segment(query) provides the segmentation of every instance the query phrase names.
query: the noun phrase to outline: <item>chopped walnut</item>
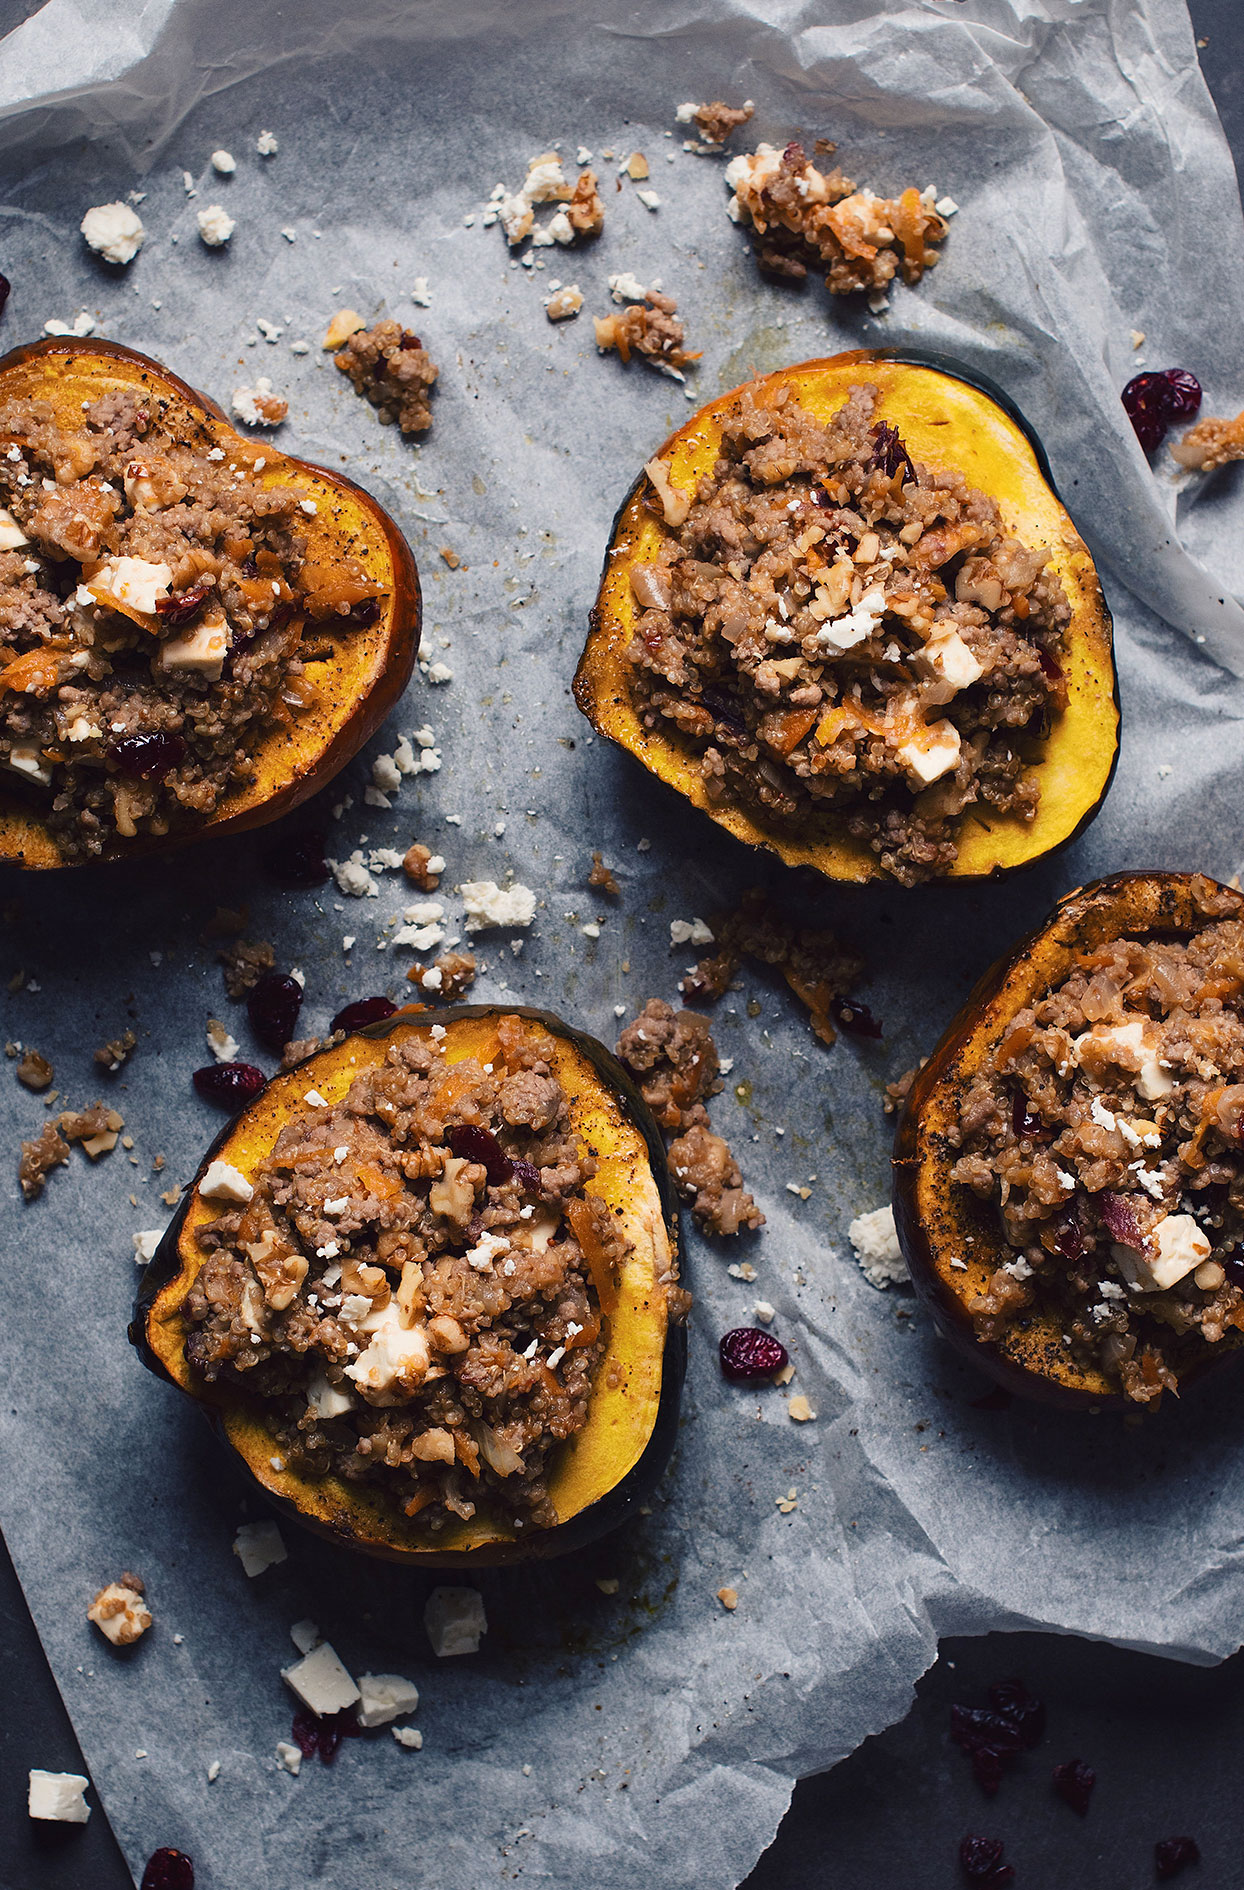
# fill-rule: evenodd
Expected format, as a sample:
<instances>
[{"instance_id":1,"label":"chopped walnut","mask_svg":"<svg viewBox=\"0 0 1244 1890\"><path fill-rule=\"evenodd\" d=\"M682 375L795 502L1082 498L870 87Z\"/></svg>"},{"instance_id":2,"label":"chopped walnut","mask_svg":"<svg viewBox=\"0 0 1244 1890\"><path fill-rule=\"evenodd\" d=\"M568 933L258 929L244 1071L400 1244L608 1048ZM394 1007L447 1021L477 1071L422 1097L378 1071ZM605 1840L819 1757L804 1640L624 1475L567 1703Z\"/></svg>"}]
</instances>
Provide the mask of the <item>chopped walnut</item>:
<instances>
[{"instance_id":1,"label":"chopped walnut","mask_svg":"<svg viewBox=\"0 0 1244 1890\"><path fill-rule=\"evenodd\" d=\"M427 432L432 423L430 393L439 373L418 336L402 328L396 321L388 320L350 334L335 359L335 366L349 377L354 386L375 408L382 424L396 423L404 434Z\"/></svg>"},{"instance_id":2,"label":"chopped walnut","mask_svg":"<svg viewBox=\"0 0 1244 1890\"><path fill-rule=\"evenodd\" d=\"M723 145L733 131L750 121L756 108L751 100L746 100L741 107L731 107L719 99L708 103L699 104L690 114L690 120L697 125L706 144L717 146Z\"/></svg>"},{"instance_id":3,"label":"chopped walnut","mask_svg":"<svg viewBox=\"0 0 1244 1890\"><path fill-rule=\"evenodd\" d=\"M266 941L239 941L218 951L217 957L224 970L224 981L228 996L235 1001L244 997L252 990L264 973L273 969L275 958L273 945Z\"/></svg>"},{"instance_id":4,"label":"chopped walnut","mask_svg":"<svg viewBox=\"0 0 1244 1890\"><path fill-rule=\"evenodd\" d=\"M603 353L615 348L624 363L628 363L633 351L666 371L676 371L700 358L699 353L688 352L683 346L685 332L682 323L676 319L677 304L674 298L649 288L642 302L632 302L617 311L594 319L596 346Z\"/></svg>"},{"instance_id":5,"label":"chopped walnut","mask_svg":"<svg viewBox=\"0 0 1244 1890\"><path fill-rule=\"evenodd\" d=\"M564 214L576 236L589 237L598 235L603 228L605 212L603 202L599 194L597 175L589 169L579 173L572 196L564 206Z\"/></svg>"},{"instance_id":6,"label":"chopped walnut","mask_svg":"<svg viewBox=\"0 0 1244 1890\"><path fill-rule=\"evenodd\" d=\"M43 1126L38 1136L21 1144L19 1179L23 1195L28 1200L34 1199L42 1192L47 1176L54 1167L69 1162L70 1146L60 1133L56 1123L48 1120Z\"/></svg>"},{"instance_id":7,"label":"chopped walnut","mask_svg":"<svg viewBox=\"0 0 1244 1890\"><path fill-rule=\"evenodd\" d=\"M1183 467L1200 471L1212 471L1228 463L1244 459L1244 412L1232 420L1207 416L1202 419L1171 446L1172 455Z\"/></svg>"},{"instance_id":8,"label":"chopped walnut","mask_svg":"<svg viewBox=\"0 0 1244 1890\"><path fill-rule=\"evenodd\" d=\"M17 1079L28 1089L38 1092L47 1089L54 1079L54 1067L50 1061L35 1049L26 1048L16 1070Z\"/></svg>"},{"instance_id":9,"label":"chopped walnut","mask_svg":"<svg viewBox=\"0 0 1244 1890\"><path fill-rule=\"evenodd\" d=\"M417 842L411 845L403 858L402 865L405 876L420 890L429 893L438 887L444 862L427 847Z\"/></svg>"},{"instance_id":10,"label":"chopped walnut","mask_svg":"<svg viewBox=\"0 0 1244 1890\"><path fill-rule=\"evenodd\" d=\"M94 1052L94 1061L111 1072L118 1070L128 1059L137 1045L137 1035L132 1029L126 1029L120 1036L107 1042Z\"/></svg>"},{"instance_id":11,"label":"chopped walnut","mask_svg":"<svg viewBox=\"0 0 1244 1890\"><path fill-rule=\"evenodd\" d=\"M83 1111L63 1113L59 1118L59 1128L69 1143L79 1143L93 1162L114 1149L124 1122L120 1112L97 1103Z\"/></svg>"},{"instance_id":12,"label":"chopped walnut","mask_svg":"<svg viewBox=\"0 0 1244 1890\"><path fill-rule=\"evenodd\" d=\"M713 1002L723 994L744 956L754 958L781 972L790 988L809 1011L812 1028L823 1043L835 1042L835 1023L847 1030L868 1035L880 1034L865 1007L843 997L863 972L863 960L827 929L797 927L774 908L760 889L754 888L745 893L735 913L713 923L717 953L699 962L679 985L684 996Z\"/></svg>"},{"instance_id":13,"label":"chopped walnut","mask_svg":"<svg viewBox=\"0 0 1244 1890\"><path fill-rule=\"evenodd\" d=\"M612 870L604 864L602 852L595 849L592 854L592 865L588 878L588 886L602 889L609 897L620 897L621 888Z\"/></svg>"},{"instance_id":14,"label":"chopped walnut","mask_svg":"<svg viewBox=\"0 0 1244 1890\"><path fill-rule=\"evenodd\" d=\"M901 268L904 281L914 285L939 256L930 246L945 238L948 224L935 208L931 192L908 188L897 199L883 199L860 189L838 169L823 174L807 157L802 146L792 141L781 153L764 143L754 153L734 158L726 170L726 181L735 190L728 209L732 219L749 227L759 266L770 274L803 280L809 267L826 269L826 285L833 294L884 290Z\"/></svg>"},{"instance_id":15,"label":"chopped walnut","mask_svg":"<svg viewBox=\"0 0 1244 1890\"><path fill-rule=\"evenodd\" d=\"M450 951L438 958L431 967L414 966L407 973L407 979L418 987L423 994L443 1002L456 1002L474 982L477 971L477 962L472 954Z\"/></svg>"},{"instance_id":16,"label":"chopped walnut","mask_svg":"<svg viewBox=\"0 0 1244 1890\"><path fill-rule=\"evenodd\" d=\"M97 1625L109 1641L118 1646L132 1645L152 1624L152 1616L144 1598L145 1590L143 1582L128 1570L119 1579L99 1591L86 1611L88 1620Z\"/></svg>"}]
</instances>

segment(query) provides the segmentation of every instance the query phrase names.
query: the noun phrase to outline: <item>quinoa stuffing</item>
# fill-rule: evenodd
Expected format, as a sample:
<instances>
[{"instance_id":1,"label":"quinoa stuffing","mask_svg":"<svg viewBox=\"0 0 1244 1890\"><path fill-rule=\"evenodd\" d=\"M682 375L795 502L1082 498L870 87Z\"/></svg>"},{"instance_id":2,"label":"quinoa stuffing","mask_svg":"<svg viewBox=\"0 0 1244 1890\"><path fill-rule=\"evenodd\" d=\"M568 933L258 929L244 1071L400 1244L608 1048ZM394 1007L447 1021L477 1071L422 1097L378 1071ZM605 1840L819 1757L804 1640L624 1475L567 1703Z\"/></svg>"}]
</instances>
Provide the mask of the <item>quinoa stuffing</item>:
<instances>
[{"instance_id":1,"label":"quinoa stuffing","mask_svg":"<svg viewBox=\"0 0 1244 1890\"><path fill-rule=\"evenodd\" d=\"M600 1302L630 1250L603 1202L590 1191L596 1161L579 1141L555 1068L553 1040L524 1020L501 1016L492 1059L447 1062L432 1035L411 1033L388 1045L385 1062L358 1074L340 1104L300 1109L250 1178L253 1193L199 1232L206 1259L187 1298L187 1359L205 1379L246 1389L264 1402L286 1463L301 1476L336 1475L370 1485L437 1530L451 1516L470 1518L480 1503L504 1513L515 1531L555 1522L546 1480L556 1449L582 1427L603 1345ZM674 1310L684 1298L670 1280L661 1283Z\"/></svg>"},{"instance_id":2,"label":"quinoa stuffing","mask_svg":"<svg viewBox=\"0 0 1244 1890\"><path fill-rule=\"evenodd\" d=\"M425 433L432 425L431 393L439 372L419 337L392 320L384 320L369 328L360 328L347 335L335 357L335 366L348 376L356 391L375 407L382 425L397 423L402 434Z\"/></svg>"},{"instance_id":3,"label":"quinoa stuffing","mask_svg":"<svg viewBox=\"0 0 1244 1890\"><path fill-rule=\"evenodd\" d=\"M882 295L899 271L908 284L915 284L939 256L930 245L940 243L947 235L947 223L936 207L936 191L908 188L896 199L881 198L859 187L838 169L823 174L795 141L782 151L762 142L754 153L737 156L727 167L724 180L734 193L727 210L733 221L748 226L759 267L768 274L802 281L810 268L825 271L826 285L834 295L861 291Z\"/></svg>"},{"instance_id":4,"label":"quinoa stuffing","mask_svg":"<svg viewBox=\"0 0 1244 1890\"><path fill-rule=\"evenodd\" d=\"M732 107L719 99L699 104L690 103L679 107L677 117L680 123L694 123L699 130L706 146L721 147L733 132L750 121L756 111L752 100L746 100L740 107Z\"/></svg>"},{"instance_id":5,"label":"quinoa stuffing","mask_svg":"<svg viewBox=\"0 0 1244 1890\"><path fill-rule=\"evenodd\" d=\"M961 1106L961 1153L952 1178L998 1208L1012 1253L969 1306L979 1336L989 1340L1032 1307L1054 1311L1077 1361L1101 1368L1131 1401L1146 1405L1179 1386L1166 1351L1171 1338L1198 1332L1212 1346L1231 1328L1244 1330L1244 1031L1239 1005L1244 985L1244 925L1237 900L1205 879L1196 891L1204 923L1192 936L1123 937L1082 953L1065 982L1016 1016L990 1062L975 1078Z\"/></svg>"},{"instance_id":6,"label":"quinoa stuffing","mask_svg":"<svg viewBox=\"0 0 1244 1890\"><path fill-rule=\"evenodd\" d=\"M314 649L307 619L336 615L371 621L379 589L347 558L331 574L306 556L304 493L294 486L261 484L263 454L248 444L225 452L208 422L154 388L107 391L66 424L43 399L8 399L0 406L0 605L0 764L26 798L34 798L64 857L79 861L201 821L254 778L253 752L267 730L292 723L318 699L303 658Z\"/></svg>"},{"instance_id":7,"label":"quinoa stuffing","mask_svg":"<svg viewBox=\"0 0 1244 1890\"><path fill-rule=\"evenodd\" d=\"M634 353L675 378L682 379L681 369L701 357L684 349L685 330L677 315L677 304L674 298L653 287L645 290L641 299L626 302L620 309L594 319L596 345L602 354L615 349L625 365Z\"/></svg>"},{"instance_id":8,"label":"quinoa stuffing","mask_svg":"<svg viewBox=\"0 0 1244 1890\"><path fill-rule=\"evenodd\" d=\"M236 1001L248 995L258 983L261 977L274 968L275 960L274 948L270 942L239 940L217 951L217 959L222 965L227 996Z\"/></svg>"},{"instance_id":9,"label":"quinoa stuffing","mask_svg":"<svg viewBox=\"0 0 1244 1890\"><path fill-rule=\"evenodd\" d=\"M830 930L796 926L771 904L761 889L752 887L742 897L735 911L713 922L715 953L697 962L680 983L680 990L688 999L714 1002L727 991L744 958L752 958L780 972L792 992L807 1009L813 1031L826 1046L836 1041L836 1025L849 1032L872 1036L880 1033L866 1008L845 996L862 974L865 962Z\"/></svg>"},{"instance_id":10,"label":"quinoa stuffing","mask_svg":"<svg viewBox=\"0 0 1244 1890\"><path fill-rule=\"evenodd\" d=\"M1194 471L1212 471L1232 462L1244 459L1244 412L1233 419L1208 416L1200 420L1171 446L1172 455L1181 466Z\"/></svg>"},{"instance_id":11,"label":"quinoa stuffing","mask_svg":"<svg viewBox=\"0 0 1244 1890\"><path fill-rule=\"evenodd\" d=\"M82 1111L69 1111L45 1122L36 1137L22 1141L19 1165L19 1181L24 1198L29 1201L41 1194L48 1175L54 1167L68 1164L71 1144L78 1143L93 1162L114 1149L125 1123L119 1112L99 1102Z\"/></svg>"},{"instance_id":12,"label":"quinoa stuffing","mask_svg":"<svg viewBox=\"0 0 1244 1890\"><path fill-rule=\"evenodd\" d=\"M957 856L955 823L978 806L1031 821L1038 806L1035 747L1066 700L1061 658L1071 606L1044 553L1007 535L995 502L953 469L914 464L896 430L878 417L878 390L862 384L823 425L785 387L745 390L724 424L719 458L692 492L673 486L663 461L649 462L650 504L666 527L657 557L634 568L630 585L639 610L627 656L641 720L695 750L708 797L792 830L845 826L899 882L910 884L948 871Z\"/></svg>"},{"instance_id":13,"label":"quinoa stuffing","mask_svg":"<svg viewBox=\"0 0 1244 1890\"><path fill-rule=\"evenodd\" d=\"M711 1130L704 1099L721 1091L718 1055L707 1020L687 1010L675 1012L669 1004L655 997L620 1035L616 1048L618 1057L633 1074L645 1099L668 1137L669 1164L679 1191L690 1203L695 1218L707 1233L731 1235L763 1226L765 1217L742 1183L742 1174L726 1141Z\"/></svg>"},{"instance_id":14,"label":"quinoa stuffing","mask_svg":"<svg viewBox=\"0 0 1244 1890\"><path fill-rule=\"evenodd\" d=\"M415 966L406 973L407 979L427 994L434 996L441 1003L457 1002L473 984L477 974L477 962L473 954L449 950L436 959L431 967Z\"/></svg>"}]
</instances>

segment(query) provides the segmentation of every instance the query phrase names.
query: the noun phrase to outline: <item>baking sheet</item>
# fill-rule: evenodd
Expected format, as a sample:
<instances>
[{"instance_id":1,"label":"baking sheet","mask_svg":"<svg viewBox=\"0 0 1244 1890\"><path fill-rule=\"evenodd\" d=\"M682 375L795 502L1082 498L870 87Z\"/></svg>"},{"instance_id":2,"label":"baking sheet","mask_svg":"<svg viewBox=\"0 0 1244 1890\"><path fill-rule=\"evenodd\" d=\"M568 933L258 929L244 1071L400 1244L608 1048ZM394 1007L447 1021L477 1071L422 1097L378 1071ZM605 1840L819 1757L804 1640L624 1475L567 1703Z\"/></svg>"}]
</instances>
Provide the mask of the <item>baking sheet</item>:
<instances>
[{"instance_id":1,"label":"baking sheet","mask_svg":"<svg viewBox=\"0 0 1244 1890\"><path fill-rule=\"evenodd\" d=\"M135 1871L160 1842L189 1849L209 1887L491 1882L733 1884L772 1837L797 1775L830 1765L903 1712L941 1633L1044 1626L1209 1662L1239 1644L1244 1457L1228 1384L1137 1425L976 1406L984 1383L945 1353L905 1296L871 1290L848 1255L846 1223L888 1189L883 1085L920 1055L983 966L1071 885L1121 866L1199 867L1227 878L1240 866L1241 708L1242 627L1244 508L1232 474L1205 487L1150 472L1116 400L1139 360L1194 368L1213 412L1236 410L1244 250L1233 170L1176 0L930 0L924 5L555 4L267 9L184 0L143 8L50 0L0 55L3 267L14 287L0 334L11 345L82 311L221 399L263 373L292 401L281 444L360 477L409 532L427 585L427 657L453 669L444 687L417 680L385 735L318 804L334 857L422 838L447 856L443 903L459 932L458 882L514 874L541 898L521 955L487 934L479 1000L546 1002L608 1040L650 993L672 997L689 952L669 949L669 922L718 910L756 879L865 949L885 1042L818 1046L788 998L755 976L715 1013L732 1085L713 1107L769 1217L756 1242L714 1247L691 1234L692 1362L676 1460L636 1528L551 1570L480 1573L490 1627L478 1657L435 1661L420 1625L431 1578L358 1562L287 1528L288 1561L249 1583L229 1547L238 1520L261 1514L195 1414L144 1372L126 1346L133 1230L159 1225L168 1178L189 1176L219 1120L189 1089L212 1014L260 1061L202 933L217 904L250 906L250 931L307 974L303 1029L321 1028L345 998L401 988L409 953L381 944L410 890L389 872L373 898L281 893L262 874L262 834L152 868L5 884L5 1033L52 1056L67 1103L102 1093L89 1052L131 1022L141 1046L108 1090L136 1144L89 1170L79 1153L29 1209L5 1186L1 1523L108 1814ZM595 354L589 321L618 269L665 282L704 355L692 385L706 399L756 370L850 346L912 341L957 353L997 377L1040 429L1066 499L1103 558L1117 627L1127 733L1118 778L1099 821L1067 854L1004 886L831 892L753 861L588 734L568 695L610 519L637 466L691 408L677 384ZM720 161L685 154L672 112L683 98L756 98L756 137L836 136L846 169L879 190L932 182L961 203L939 268L882 315L762 283L725 213ZM423 1751L401 1751L383 1731L290 1778L273 1757L290 1724L288 1625L311 1615L351 1667L416 1678ZM492 190L555 141L598 154L609 221L598 245L522 269L478 218ZM442 366L433 435L418 449L380 428L316 345L331 312L345 303L415 325ZM722 1385L715 1341L769 1299L817 1420L792 1424L783 1394ZM128 1656L103 1646L82 1615L94 1588L128 1565L146 1577L157 1626ZM76 237L83 210L135 189L149 239L127 272L97 264ZM370 757L426 724L444 759L383 810L363 803ZM613 174L631 148L648 154L661 207L650 213ZM583 286L585 315L554 330L540 306L553 278ZM194 212L220 201L238 221L228 249L200 245ZM5 1093L11 1147L44 1110L13 1083ZM593 846L623 882L617 907L585 887ZM218 145L238 157L230 179L207 168Z\"/></svg>"}]
</instances>

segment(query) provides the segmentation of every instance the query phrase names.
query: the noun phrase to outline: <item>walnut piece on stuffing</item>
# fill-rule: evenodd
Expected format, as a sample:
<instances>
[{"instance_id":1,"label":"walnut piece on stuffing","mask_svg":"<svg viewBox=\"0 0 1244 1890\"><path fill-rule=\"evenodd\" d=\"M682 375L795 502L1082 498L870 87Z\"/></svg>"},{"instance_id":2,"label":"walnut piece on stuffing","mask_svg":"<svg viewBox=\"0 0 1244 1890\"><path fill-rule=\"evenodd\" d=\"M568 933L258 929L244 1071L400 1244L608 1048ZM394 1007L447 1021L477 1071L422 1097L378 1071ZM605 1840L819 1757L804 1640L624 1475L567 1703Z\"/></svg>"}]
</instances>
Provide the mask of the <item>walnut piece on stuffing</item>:
<instances>
[{"instance_id":1,"label":"walnut piece on stuffing","mask_svg":"<svg viewBox=\"0 0 1244 1890\"><path fill-rule=\"evenodd\" d=\"M936 209L932 193L911 187L892 199L871 196L837 169L823 174L795 141L780 152L766 143L730 161L725 177L734 192L727 210L733 220L749 228L760 269L785 278L802 279L810 267L825 269L827 286L832 294L884 291L900 270L907 284L915 284L939 256L932 246L946 237L948 224Z\"/></svg>"},{"instance_id":2,"label":"walnut piece on stuffing","mask_svg":"<svg viewBox=\"0 0 1244 1890\"><path fill-rule=\"evenodd\" d=\"M97 1626L110 1642L117 1646L127 1646L136 1642L151 1625L153 1618L144 1599L145 1588L140 1578L127 1570L117 1581L107 1585L97 1593L87 1610L87 1619Z\"/></svg>"},{"instance_id":3,"label":"walnut piece on stuffing","mask_svg":"<svg viewBox=\"0 0 1244 1890\"><path fill-rule=\"evenodd\" d=\"M424 433L432 424L430 395L439 371L418 337L390 319L352 333L335 356L335 366L348 376L356 390L373 405L382 424L397 424L403 434Z\"/></svg>"},{"instance_id":4,"label":"walnut piece on stuffing","mask_svg":"<svg viewBox=\"0 0 1244 1890\"><path fill-rule=\"evenodd\" d=\"M1244 459L1244 411L1233 420L1208 416L1200 420L1171 446L1171 453L1178 463L1191 470L1212 471L1228 463Z\"/></svg>"},{"instance_id":5,"label":"walnut piece on stuffing","mask_svg":"<svg viewBox=\"0 0 1244 1890\"><path fill-rule=\"evenodd\" d=\"M633 351L666 371L676 371L700 358L699 352L689 352L682 346L686 333L676 315L677 303L672 297L650 287L642 302L633 302L618 310L594 319L596 345L602 353L616 349L624 363L628 363Z\"/></svg>"}]
</instances>

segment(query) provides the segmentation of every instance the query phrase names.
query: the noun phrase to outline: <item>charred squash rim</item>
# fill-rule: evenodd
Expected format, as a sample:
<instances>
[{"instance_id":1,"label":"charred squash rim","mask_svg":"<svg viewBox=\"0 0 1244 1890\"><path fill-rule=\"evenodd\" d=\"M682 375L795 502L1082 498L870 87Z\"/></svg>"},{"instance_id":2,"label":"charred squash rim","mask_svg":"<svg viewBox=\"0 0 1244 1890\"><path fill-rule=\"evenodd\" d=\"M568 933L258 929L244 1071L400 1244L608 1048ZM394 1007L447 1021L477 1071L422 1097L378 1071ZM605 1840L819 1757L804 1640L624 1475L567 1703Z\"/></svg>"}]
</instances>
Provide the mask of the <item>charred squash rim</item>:
<instances>
[{"instance_id":1,"label":"charred squash rim","mask_svg":"<svg viewBox=\"0 0 1244 1890\"><path fill-rule=\"evenodd\" d=\"M194 1400L277 1510L338 1544L380 1558L422 1566L478 1566L543 1559L578 1548L621 1525L652 1490L674 1446L686 1354L685 1327L670 1324L657 1276L680 1251L678 1215L659 1130L630 1079L603 1045L545 1011L523 1007L474 1007L399 1013L282 1073L215 1139L140 1283L129 1335L147 1368ZM212 1159L226 1159L248 1174L310 1086L334 1102L362 1067L382 1061L391 1038L443 1025L451 1061L486 1048L500 1016L520 1016L552 1035L557 1046L557 1069L579 1133L601 1162L591 1190L624 1210L626 1230L636 1246L607 1315L607 1340L584 1428L565 1444L549 1481L560 1520L555 1526L517 1539L502 1518L481 1514L433 1533L386 1496L336 1477L309 1479L271 1465L278 1446L260 1399L199 1380L185 1361L184 1299L203 1261L194 1232L219 1211L203 1201L198 1188Z\"/></svg>"},{"instance_id":2,"label":"charred squash rim","mask_svg":"<svg viewBox=\"0 0 1244 1890\"><path fill-rule=\"evenodd\" d=\"M749 388L792 386L803 403L825 417L837 409L851 387L869 382L880 389L879 416L897 427L916 459L953 466L998 502L1007 527L1026 542L1047 546L1073 606L1064 656L1069 707L1057 720L1038 763L1042 799L1032 823L987 810L978 820L966 812L958 828L959 857L944 879L977 880L1019 869L1071 842L1096 815L1112 779L1118 755L1120 715L1111 618L1092 559L1057 495L1047 458L1036 433L1012 400L986 376L947 355L910 350L859 350L782 369L721 396L697 412L656 451L680 487L687 489L713 465L723 417ZM794 833L745 809L708 800L694 747L664 729L645 729L632 699L626 649L637 613L629 583L633 566L654 560L664 529L643 504L649 480L641 473L616 514L588 638L574 681L575 701L594 727L744 844L773 851L788 865L808 865L834 881L861 883L886 878L869 847L849 836L841 816L821 815L813 829Z\"/></svg>"},{"instance_id":3,"label":"charred squash rim","mask_svg":"<svg viewBox=\"0 0 1244 1890\"><path fill-rule=\"evenodd\" d=\"M1135 1409L1103 1371L1079 1366L1060 1342L1061 1321L1034 1309L1024 1329L1015 1321L997 1341L979 1339L966 1305L1009 1252L992 1207L949 1178L959 1151L948 1139L971 1081L1002 1041L1014 1016L1068 976L1079 953L1122 936L1187 936L1211 922L1197 909L1196 882L1229 894L1244 918L1244 896L1195 874L1139 871L1113 875L1064 896L1047 920L986 972L914 1081L897 1127L893 1161L893 1201L898 1238L916 1290L943 1336L967 1358L1015 1394L1072 1409ZM1244 1333L1232 1332L1212 1347L1196 1334L1163 1334L1163 1346L1182 1388L1240 1352ZM967 1271L951 1268L953 1258L967 1259Z\"/></svg>"},{"instance_id":4,"label":"charred squash rim","mask_svg":"<svg viewBox=\"0 0 1244 1890\"><path fill-rule=\"evenodd\" d=\"M399 701L412 672L420 641L421 593L415 559L400 529L373 497L344 476L281 452L267 439L239 435L217 403L150 358L117 342L46 339L13 350L0 359L0 393L62 402L80 419L81 403L115 389L146 387L190 411L215 443L225 446L236 460L264 459L262 485L293 484L317 503L317 515L304 521L309 551L353 558L388 591L375 624L337 627L343 620L330 617L316 624L317 638L332 638L332 654L308 665L309 676L320 684L324 700L289 726L266 731L256 756L256 780L227 797L214 815L165 835L128 842L117 839L105 859L130 859L173 850L206 837L233 834L279 819L328 783L376 732ZM44 821L35 792L5 781L0 782L0 861L32 870L70 866Z\"/></svg>"}]
</instances>

